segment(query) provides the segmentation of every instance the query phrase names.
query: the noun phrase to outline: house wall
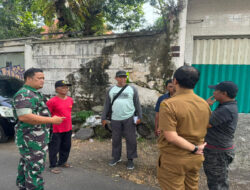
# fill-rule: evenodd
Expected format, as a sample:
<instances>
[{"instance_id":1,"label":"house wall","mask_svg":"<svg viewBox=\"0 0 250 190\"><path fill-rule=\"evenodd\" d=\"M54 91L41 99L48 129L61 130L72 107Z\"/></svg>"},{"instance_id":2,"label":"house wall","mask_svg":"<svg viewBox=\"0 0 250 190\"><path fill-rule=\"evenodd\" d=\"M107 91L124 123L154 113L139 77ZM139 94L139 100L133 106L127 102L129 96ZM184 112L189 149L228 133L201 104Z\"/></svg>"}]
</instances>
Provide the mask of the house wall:
<instances>
[{"instance_id":1,"label":"house wall","mask_svg":"<svg viewBox=\"0 0 250 190\"><path fill-rule=\"evenodd\" d=\"M189 0L188 3L187 18L186 39L185 58L185 62L191 65L193 58L193 38L196 36L215 36L246 35L250 34L250 0Z\"/></svg>"},{"instance_id":2,"label":"house wall","mask_svg":"<svg viewBox=\"0 0 250 190\"><path fill-rule=\"evenodd\" d=\"M0 39L0 75L3 75L13 77L20 79L23 79L24 68L25 66L24 51L24 47L23 45L24 41L23 39L18 39L20 40L9 40L1 41ZM28 41L28 39L24 40L26 41Z\"/></svg>"},{"instance_id":3,"label":"house wall","mask_svg":"<svg viewBox=\"0 0 250 190\"><path fill-rule=\"evenodd\" d=\"M201 73L200 81L199 82L195 89L196 93L206 99L212 95L211 92L206 88L210 84L216 84L220 82L229 80L234 82L238 85L239 89L237 97L239 112L244 113L250 113L250 101L245 101L245 96L249 96L250 90L247 86L248 86L250 79L249 73L250 71L250 23L250 1L246 0L241 0L237 1L231 0L189 0L187 18L185 62L198 68ZM241 76L245 76L243 81Z\"/></svg>"},{"instance_id":4,"label":"house wall","mask_svg":"<svg viewBox=\"0 0 250 190\"><path fill-rule=\"evenodd\" d=\"M172 77L173 72L176 68L176 64L168 64L165 59L166 52L165 45L164 34L153 32L144 32L140 33L135 33L103 36L72 39L52 39L48 40L30 39L25 40L19 39L7 40L0 42L0 56L4 56L7 52L10 56L17 52L21 53L24 64L22 67L23 71L31 67L43 68L45 76L45 83L42 92L46 94L55 94L54 83L58 80L64 79L69 81L74 84L71 90L72 94L76 101L83 102L83 105L78 104L81 109L89 109L93 106L103 104L105 91L108 87L115 84L115 73L119 70L126 70L129 74L129 81L138 88L142 104L154 105L160 93L164 93L164 81ZM174 62L179 60L175 57Z\"/></svg>"},{"instance_id":5,"label":"house wall","mask_svg":"<svg viewBox=\"0 0 250 190\"><path fill-rule=\"evenodd\" d=\"M166 65L164 61L165 54L162 34L142 33L143 34L110 36L102 37L97 37L78 39L35 42L32 44L33 58L33 66L40 67L45 71L46 81L43 90L44 94L54 92L54 84L56 80L62 79L66 79L73 83L72 92L72 96L80 102L88 103L80 106L89 109L93 106L103 104L105 91L111 85L115 85L115 73L119 70L126 70L129 74L129 80L133 85L137 86L141 95L141 100L143 104L147 104L154 105L159 93L156 89L161 89L163 92L163 79L171 77L174 69L174 65Z\"/></svg>"},{"instance_id":6,"label":"house wall","mask_svg":"<svg viewBox=\"0 0 250 190\"><path fill-rule=\"evenodd\" d=\"M250 70L249 54L250 46L249 42L250 28L250 0L188 0L186 37L185 62L198 68L201 74L200 80L196 87L196 93L206 99L207 98L212 95L212 91L208 89L207 85L216 84L222 81L231 80L238 84L239 88L239 92L236 98L237 98L239 110L245 113L249 113L249 102L246 98L250 94L249 85L250 78L249 74ZM240 174L239 177L243 182L243 175L244 171L249 172L250 168L249 153L247 146L249 137L249 126L248 122L250 114L240 114L239 120L235 136L236 154L234 162L231 166L231 169L236 176L238 170Z\"/></svg>"}]
</instances>

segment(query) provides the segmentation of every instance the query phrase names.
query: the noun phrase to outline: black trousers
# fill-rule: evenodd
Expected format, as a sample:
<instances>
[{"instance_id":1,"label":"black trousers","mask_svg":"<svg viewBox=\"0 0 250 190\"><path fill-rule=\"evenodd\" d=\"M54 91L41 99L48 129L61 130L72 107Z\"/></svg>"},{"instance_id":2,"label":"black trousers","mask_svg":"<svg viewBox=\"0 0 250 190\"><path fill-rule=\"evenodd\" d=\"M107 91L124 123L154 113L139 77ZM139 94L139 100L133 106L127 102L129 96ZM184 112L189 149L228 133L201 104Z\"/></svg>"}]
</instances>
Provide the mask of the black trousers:
<instances>
[{"instance_id":1,"label":"black trousers","mask_svg":"<svg viewBox=\"0 0 250 190\"><path fill-rule=\"evenodd\" d=\"M124 134L124 136L126 140L127 158L130 159L136 158L137 156L137 151L136 132L136 127L134 123L133 117L132 117L125 120L118 121L116 120L111 120L112 136L112 157L116 159L118 159L121 157L122 147L122 137Z\"/></svg>"},{"instance_id":2,"label":"black trousers","mask_svg":"<svg viewBox=\"0 0 250 190\"><path fill-rule=\"evenodd\" d=\"M56 167L58 165L62 165L67 162L69 155L71 147L71 141L72 131L67 131L69 132L57 133L53 133L51 142L49 144L49 156L50 168ZM59 159L57 156L59 152Z\"/></svg>"},{"instance_id":3,"label":"black trousers","mask_svg":"<svg viewBox=\"0 0 250 190\"><path fill-rule=\"evenodd\" d=\"M228 170L229 165L231 164L234 158L235 154L234 150L222 151L215 151L207 149L205 149L204 152L205 160L203 164L203 166L205 173L207 177L207 182L209 190L229 190Z\"/></svg>"}]
</instances>

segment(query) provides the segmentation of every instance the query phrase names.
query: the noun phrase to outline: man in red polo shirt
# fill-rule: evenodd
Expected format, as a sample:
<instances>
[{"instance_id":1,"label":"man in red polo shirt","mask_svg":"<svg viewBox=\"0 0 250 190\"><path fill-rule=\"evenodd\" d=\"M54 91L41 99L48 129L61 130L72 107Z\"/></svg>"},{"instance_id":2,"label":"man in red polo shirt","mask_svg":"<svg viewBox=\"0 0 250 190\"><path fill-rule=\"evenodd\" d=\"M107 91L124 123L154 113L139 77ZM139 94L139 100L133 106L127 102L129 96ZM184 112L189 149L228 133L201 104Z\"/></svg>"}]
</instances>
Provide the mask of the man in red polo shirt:
<instances>
[{"instance_id":1,"label":"man in red polo shirt","mask_svg":"<svg viewBox=\"0 0 250 190\"><path fill-rule=\"evenodd\" d=\"M59 170L56 166L66 167L70 167L70 166L67 162L69 155L71 147L72 125L71 112L73 104L73 100L71 97L67 96L67 94L69 90L69 86L71 86L71 84L66 84L64 80L60 80L55 83L55 87L57 95L56 96L52 98L46 103L52 115L53 116L57 116L66 117L65 118L62 123L58 125L54 124L53 127L53 133L51 142L49 144L49 159L51 171L53 173L60 173L60 168ZM59 152L59 158L56 157Z\"/></svg>"}]
</instances>

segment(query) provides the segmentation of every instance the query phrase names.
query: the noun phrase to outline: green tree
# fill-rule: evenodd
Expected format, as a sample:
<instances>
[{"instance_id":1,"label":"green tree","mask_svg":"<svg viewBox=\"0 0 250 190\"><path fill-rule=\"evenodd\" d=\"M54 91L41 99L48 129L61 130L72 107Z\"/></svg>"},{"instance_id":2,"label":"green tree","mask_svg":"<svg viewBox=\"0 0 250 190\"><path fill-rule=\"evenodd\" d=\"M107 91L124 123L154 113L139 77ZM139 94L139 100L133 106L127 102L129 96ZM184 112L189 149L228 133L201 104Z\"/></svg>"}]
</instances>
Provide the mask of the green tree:
<instances>
[{"instance_id":1,"label":"green tree","mask_svg":"<svg viewBox=\"0 0 250 190\"><path fill-rule=\"evenodd\" d=\"M164 29L164 24L163 19L164 18L160 17L154 22L153 26L149 26L148 29L150 30L154 30L163 31Z\"/></svg>"},{"instance_id":2,"label":"green tree","mask_svg":"<svg viewBox=\"0 0 250 190\"><path fill-rule=\"evenodd\" d=\"M97 33L104 33L104 25L105 21L102 10L103 10L103 0L57 0L55 1L43 0L44 2L43 15L45 19L45 23L49 26L53 24L55 19L58 19L58 29L62 29L65 31L82 31L83 35L89 35Z\"/></svg>"},{"instance_id":3,"label":"green tree","mask_svg":"<svg viewBox=\"0 0 250 190\"><path fill-rule=\"evenodd\" d=\"M56 17L59 21L58 26L66 31L82 31L84 35L90 35L103 33L107 30L119 28L126 31L130 31L134 30L139 27L141 22L143 18L143 11L142 6L146 0L81 0L56 0L54 1L44 0L44 11L43 15L45 19L46 24L51 25Z\"/></svg>"},{"instance_id":4,"label":"green tree","mask_svg":"<svg viewBox=\"0 0 250 190\"><path fill-rule=\"evenodd\" d=\"M144 3L148 1L146 0L109 0L111 1L106 1L105 8L104 6L104 11L105 17L108 22L110 29L119 28L125 31L132 31L140 27L142 22L144 21L143 16L144 16L143 7Z\"/></svg>"},{"instance_id":5,"label":"green tree","mask_svg":"<svg viewBox=\"0 0 250 190\"><path fill-rule=\"evenodd\" d=\"M0 39L8 38L29 36L41 33L41 23L44 23L49 26L53 25L55 20L58 19L58 30L63 29L64 32L82 31L82 35L86 35L103 34L105 31L118 28L127 31L132 31L139 27L143 19L143 11L142 6L146 0L0 0L0 23Z\"/></svg>"},{"instance_id":6,"label":"green tree","mask_svg":"<svg viewBox=\"0 0 250 190\"><path fill-rule=\"evenodd\" d=\"M183 0L149 0L151 5L159 11L159 13L161 16L155 23L153 27L153 28L158 29L163 29L163 30L170 38L174 40L178 33L179 29L179 15L183 8Z\"/></svg>"},{"instance_id":7,"label":"green tree","mask_svg":"<svg viewBox=\"0 0 250 190\"><path fill-rule=\"evenodd\" d=\"M1 4L0 13L0 39L13 38L29 36L40 33L42 29L39 26L39 22L40 24L41 17L38 16L39 10L36 3L33 3L36 1L28 0L24 1L18 0L0 0L0 6Z\"/></svg>"},{"instance_id":8,"label":"green tree","mask_svg":"<svg viewBox=\"0 0 250 190\"><path fill-rule=\"evenodd\" d=\"M161 73L163 79L166 80L173 74L168 72L172 70L172 63L171 44L177 39L179 31L179 15L180 13L183 9L183 0L149 0L151 5L158 10L161 16L155 23L155 24L152 29L162 30L165 34L165 44L161 52L161 58L160 62L163 63Z\"/></svg>"}]
</instances>

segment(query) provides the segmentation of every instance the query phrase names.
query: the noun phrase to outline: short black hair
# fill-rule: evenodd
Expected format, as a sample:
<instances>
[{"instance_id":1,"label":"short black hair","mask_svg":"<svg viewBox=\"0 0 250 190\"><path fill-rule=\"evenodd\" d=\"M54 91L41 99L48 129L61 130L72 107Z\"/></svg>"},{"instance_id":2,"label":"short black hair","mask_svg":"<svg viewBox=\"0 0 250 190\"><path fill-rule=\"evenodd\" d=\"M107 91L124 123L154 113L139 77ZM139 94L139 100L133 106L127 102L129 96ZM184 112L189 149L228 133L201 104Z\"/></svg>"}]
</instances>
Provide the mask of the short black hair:
<instances>
[{"instance_id":1,"label":"short black hair","mask_svg":"<svg viewBox=\"0 0 250 190\"><path fill-rule=\"evenodd\" d=\"M36 74L34 73L41 72L43 73L43 70L38 68L30 68L24 72L24 81L26 81L29 76L31 78Z\"/></svg>"},{"instance_id":2,"label":"short black hair","mask_svg":"<svg viewBox=\"0 0 250 190\"><path fill-rule=\"evenodd\" d=\"M186 65L177 69L174 74L174 77L177 81L180 86L180 87L190 89L194 89L194 88L196 84L199 80L200 76L200 72L195 68L191 66L186 66Z\"/></svg>"},{"instance_id":3,"label":"short black hair","mask_svg":"<svg viewBox=\"0 0 250 190\"><path fill-rule=\"evenodd\" d=\"M168 84L173 82L173 79L170 79L166 81L165 84L166 88L168 85Z\"/></svg>"},{"instance_id":4,"label":"short black hair","mask_svg":"<svg viewBox=\"0 0 250 190\"><path fill-rule=\"evenodd\" d=\"M173 79L170 79L165 82L165 86L168 86L168 84L173 82Z\"/></svg>"}]
</instances>

